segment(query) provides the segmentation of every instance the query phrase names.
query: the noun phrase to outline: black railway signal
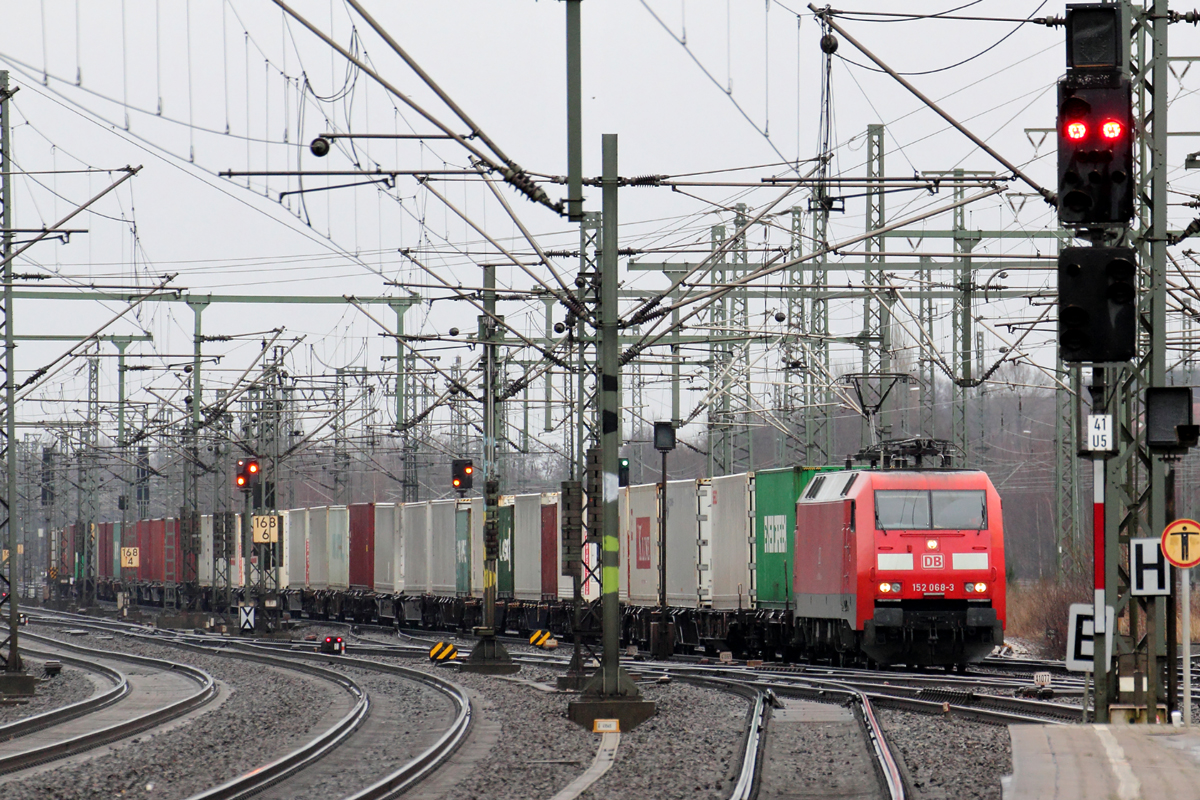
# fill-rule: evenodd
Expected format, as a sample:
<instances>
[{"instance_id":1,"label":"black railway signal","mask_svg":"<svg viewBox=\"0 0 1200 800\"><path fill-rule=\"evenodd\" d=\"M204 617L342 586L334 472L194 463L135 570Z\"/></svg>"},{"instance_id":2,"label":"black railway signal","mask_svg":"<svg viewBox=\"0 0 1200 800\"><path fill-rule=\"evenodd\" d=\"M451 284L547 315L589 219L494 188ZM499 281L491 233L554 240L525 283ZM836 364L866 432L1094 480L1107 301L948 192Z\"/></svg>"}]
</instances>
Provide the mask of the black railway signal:
<instances>
[{"instance_id":1,"label":"black railway signal","mask_svg":"<svg viewBox=\"0 0 1200 800\"><path fill-rule=\"evenodd\" d=\"M1064 226L1079 227L1127 224L1133 217L1134 182L1133 175L1134 132L1130 81L1118 72L1071 75L1059 82L1058 141L1058 217Z\"/></svg>"},{"instance_id":2,"label":"black railway signal","mask_svg":"<svg viewBox=\"0 0 1200 800\"><path fill-rule=\"evenodd\" d=\"M236 466L235 487L241 490L248 491L258 484L261 470L259 462L255 459L238 459Z\"/></svg>"},{"instance_id":3,"label":"black railway signal","mask_svg":"<svg viewBox=\"0 0 1200 800\"><path fill-rule=\"evenodd\" d=\"M1058 339L1062 361L1069 363L1099 363L1128 361L1136 355L1137 287L1136 253L1132 248L1116 247L1076 247L1063 249L1058 260Z\"/></svg>"},{"instance_id":4,"label":"black railway signal","mask_svg":"<svg viewBox=\"0 0 1200 800\"><path fill-rule=\"evenodd\" d=\"M452 478L452 485L455 490L464 491L471 489L473 485L473 461L468 459L454 459L451 464Z\"/></svg>"}]
</instances>

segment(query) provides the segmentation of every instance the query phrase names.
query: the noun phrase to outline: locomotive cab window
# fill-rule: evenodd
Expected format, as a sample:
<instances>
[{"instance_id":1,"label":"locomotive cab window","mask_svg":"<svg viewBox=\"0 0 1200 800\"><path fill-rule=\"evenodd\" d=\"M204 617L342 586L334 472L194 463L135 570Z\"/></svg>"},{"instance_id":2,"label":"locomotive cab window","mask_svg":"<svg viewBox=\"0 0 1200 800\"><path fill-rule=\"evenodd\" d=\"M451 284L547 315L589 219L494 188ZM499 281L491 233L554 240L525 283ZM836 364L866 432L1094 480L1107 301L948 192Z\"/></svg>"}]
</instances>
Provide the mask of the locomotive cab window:
<instances>
[{"instance_id":1,"label":"locomotive cab window","mask_svg":"<svg viewBox=\"0 0 1200 800\"><path fill-rule=\"evenodd\" d=\"M928 492L907 490L876 490L874 496L876 527L881 530L896 529L930 529L930 510Z\"/></svg>"},{"instance_id":2,"label":"locomotive cab window","mask_svg":"<svg viewBox=\"0 0 1200 800\"><path fill-rule=\"evenodd\" d=\"M933 526L939 529L962 529L980 530L986 527L986 496L984 491L958 490L931 491Z\"/></svg>"},{"instance_id":3,"label":"locomotive cab window","mask_svg":"<svg viewBox=\"0 0 1200 800\"><path fill-rule=\"evenodd\" d=\"M874 496L876 527L881 530L897 529L904 530L983 530L986 526L986 495L984 491L974 490L935 490L931 491L897 490L876 490Z\"/></svg>"}]
</instances>

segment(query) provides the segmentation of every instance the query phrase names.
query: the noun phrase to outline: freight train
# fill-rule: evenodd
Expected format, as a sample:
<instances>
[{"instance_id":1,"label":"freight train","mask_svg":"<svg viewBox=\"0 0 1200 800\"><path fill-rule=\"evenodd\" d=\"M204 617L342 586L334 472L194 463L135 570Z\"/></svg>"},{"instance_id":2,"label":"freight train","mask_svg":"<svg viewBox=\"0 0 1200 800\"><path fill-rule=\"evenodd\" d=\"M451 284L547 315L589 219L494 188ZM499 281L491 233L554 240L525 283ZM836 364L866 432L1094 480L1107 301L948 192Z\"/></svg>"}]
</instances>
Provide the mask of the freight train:
<instances>
[{"instance_id":1,"label":"freight train","mask_svg":"<svg viewBox=\"0 0 1200 800\"><path fill-rule=\"evenodd\" d=\"M1002 639L1005 616L1005 560L1000 497L982 471L945 469L860 469L795 467L697 480L668 481L666 488L666 596L674 650L683 653L731 651L740 656L789 661L807 659L960 667L985 657ZM477 497L401 504L371 503L281 511L280 563L263 563L279 577L272 604L292 618L337 619L427 629L468 630L482 619L483 503ZM232 584L234 604L243 595L246 572L239 515L219 514L200 517L197 547L183 548L177 519L96 525L98 597L146 605L179 604L195 609L225 611L214 607L214 585ZM562 508L558 492L501 497L497 625L516 635L543 628L569 639L573 622L573 579L562 567ZM625 486L620 493L622 642L647 647L658 610L660 541L658 485ZM76 525L52 532L48 594L59 593L82 575L82 539ZM598 600L598 583L586 576L581 585L585 603ZM595 564L594 545L584 545L584 563ZM251 583L257 585L258 556L251 553Z\"/></svg>"}]
</instances>

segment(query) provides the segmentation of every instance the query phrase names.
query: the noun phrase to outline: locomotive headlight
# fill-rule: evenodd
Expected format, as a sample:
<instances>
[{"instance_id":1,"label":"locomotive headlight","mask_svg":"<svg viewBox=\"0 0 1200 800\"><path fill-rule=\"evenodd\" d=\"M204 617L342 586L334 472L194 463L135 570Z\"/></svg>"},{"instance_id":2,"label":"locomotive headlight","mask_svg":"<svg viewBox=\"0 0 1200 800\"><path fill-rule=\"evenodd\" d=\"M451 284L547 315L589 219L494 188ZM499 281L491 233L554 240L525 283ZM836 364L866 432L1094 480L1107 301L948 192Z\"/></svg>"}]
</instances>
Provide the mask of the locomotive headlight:
<instances>
[{"instance_id":1,"label":"locomotive headlight","mask_svg":"<svg viewBox=\"0 0 1200 800\"><path fill-rule=\"evenodd\" d=\"M934 539L927 539L926 544L927 550L933 551L938 549L938 540Z\"/></svg>"},{"instance_id":2,"label":"locomotive headlight","mask_svg":"<svg viewBox=\"0 0 1200 800\"><path fill-rule=\"evenodd\" d=\"M901 584L898 582L891 584L891 592L897 594L901 592Z\"/></svg>"},{"instance_id":3,"label":"locomotive headlight","mask_svg":"<svg viewBox=\"0 0 1200 800\"><path fill-rule=\"evenodd\" d=\"M891 593L891 584L886 582L879 584L879 592L884 594Z\"/></svg>"},{"instance_id":4,"label":"locomotive headlight","mask_svg":"<svg viewBox=\"0 0 1200 800\"><path fill-rule=\"evenodd\" d=\"M984 582L979 582L974 584L974 588L976 593L982 593L987 590L987 586Z\"/></svg>"},{"instance_id":5,"label":"locomotive headlight","mask_svg":"<svg viewBox=\"0 0 1200 800\"><path fill-rule=\"evenodd\" d=\"M976 584L969 582L965 584L964 588L967 593L974 593Z\"/></svg>"}]
</instances>

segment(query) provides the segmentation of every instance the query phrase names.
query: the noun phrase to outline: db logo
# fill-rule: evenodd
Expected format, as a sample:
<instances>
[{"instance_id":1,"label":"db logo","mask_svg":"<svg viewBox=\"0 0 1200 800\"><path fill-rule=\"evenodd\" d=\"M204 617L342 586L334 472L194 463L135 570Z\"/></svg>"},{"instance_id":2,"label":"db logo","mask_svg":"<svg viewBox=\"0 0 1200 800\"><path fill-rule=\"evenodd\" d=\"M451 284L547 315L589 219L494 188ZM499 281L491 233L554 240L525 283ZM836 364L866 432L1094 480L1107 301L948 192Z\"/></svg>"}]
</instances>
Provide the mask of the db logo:
<instances>
[{"instance_id":1,"label":"db logo","mask_svg":"<svg viewBox=\"0 0 1200 800\"><path fill-rule=\"evenodd\" d=\"M924 569L944 569L944 555L940 553L935 553L933 554L923 554L922 563Z\"/></svg>"}]
</instances>

